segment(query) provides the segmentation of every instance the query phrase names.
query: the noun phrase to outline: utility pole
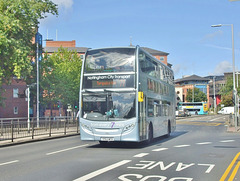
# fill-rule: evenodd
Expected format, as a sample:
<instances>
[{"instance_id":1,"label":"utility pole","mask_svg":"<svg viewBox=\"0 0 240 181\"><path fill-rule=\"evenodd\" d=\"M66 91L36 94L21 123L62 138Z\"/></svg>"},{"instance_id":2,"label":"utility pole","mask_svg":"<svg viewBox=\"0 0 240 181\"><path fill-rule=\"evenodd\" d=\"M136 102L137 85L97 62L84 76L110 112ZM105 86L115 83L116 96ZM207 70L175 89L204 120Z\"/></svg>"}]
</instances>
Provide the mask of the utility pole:
<instances>
[{"instance_id":1,"label":"utility pole","mask_svg":"<svg viewBox=\"0 0 240 181\"><path fill-rule=\"evenodd\" d=\"M42 45L42 36L38 31L35 36L36 50L36 57L37 73L37 127L39 127L39 101L40 103L39 98L39 61L41 61Z\"/></svg>"},{"instance_id":2,"label":"utility pole","mask_svg":"<svg viewBox=\"0 0 240 181\"><path fill-rule=\"evenodd\" d=\"M194 102L194 87L195 87L193 83L193 85L192 98L192 102Z\"/></svg>"},{"instance_id":3,"label":"utility pole","mask_svg":"<svg viewBox=\"0 0 240 181\"><path fill-rule=\"evenodd\" d=\"M232 59L233 75L233 94L234 98L233 96L234 102L234 119L235 129L237 132L237 123L238 125L237 120L237 92L236 88L235 75L235 61L234 46L234 25L232 24L220 24L216 25L212 25L211 27L216 27L229 26L231 27L232 37Z\"/></svg>"},{"instance_id":4,"label":"utility pole","mask_svg":"<svg viewBox=\"0 0 240 181\"><path fill-rule=\"evenodd\" d=\"M216 100L215 87L215 81L216 77L214 75L213 80L213 86L214 100L214 114L216 114Z\"/></svg>"}]
</instances>

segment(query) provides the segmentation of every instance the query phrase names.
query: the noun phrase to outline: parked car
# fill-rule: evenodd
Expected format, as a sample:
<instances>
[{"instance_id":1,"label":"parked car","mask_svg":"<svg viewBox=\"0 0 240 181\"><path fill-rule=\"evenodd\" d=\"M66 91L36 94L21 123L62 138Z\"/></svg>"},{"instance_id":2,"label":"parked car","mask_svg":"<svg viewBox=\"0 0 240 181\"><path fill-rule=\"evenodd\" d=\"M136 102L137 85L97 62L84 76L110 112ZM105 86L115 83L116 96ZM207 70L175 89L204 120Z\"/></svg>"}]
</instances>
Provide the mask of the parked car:
<instances>
[{"instance_id":1,"label":"parked car","mask_svg":"<svg viewBox=\"0 0 240 181\"><path fill-rule=\"evenodd\" d=\"M176 116L179 117L184 117L191 116L190 112L188 110L184 109L185 110L177 110L176 112Z\"/></svg>"}]
</instances>

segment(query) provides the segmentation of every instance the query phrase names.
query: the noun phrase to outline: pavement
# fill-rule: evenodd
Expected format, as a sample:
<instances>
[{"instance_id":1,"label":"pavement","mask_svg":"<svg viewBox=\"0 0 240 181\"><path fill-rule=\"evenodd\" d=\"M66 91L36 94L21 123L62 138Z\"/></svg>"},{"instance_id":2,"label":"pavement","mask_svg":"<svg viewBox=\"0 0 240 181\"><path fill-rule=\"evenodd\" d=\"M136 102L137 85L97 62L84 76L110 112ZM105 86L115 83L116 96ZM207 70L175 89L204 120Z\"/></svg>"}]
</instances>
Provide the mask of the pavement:
<instances>
[{"instance_id":1,"label":"pavement","mask_svg":"<svg viewBox=\"0 0 240 181\"><path fill-rule=\"evenodd\" d=\"M61 134L55 134L50 137L48 135L44 135L34 136L34 139L32 139L32 137L16 138L15 138L12 143L12 141L8 139L9 140L0 140L0 148L3 147L11 146L21 144L34 142L47 140L54 139L62 138L66 137L79 135L79 140L80 138L80 134L78 133L69 133L65 135Z\"/></svg>"},{"instance_id":2,"label":"pavement","mask_svg":"<svg viewBox=\"0 0 240 181\"><path fill-rule=\"evenodd\" d=\"M232 133L240 133L240 127L239 126L235 127L236 126L229 126L228 124L227 132Z\"/></svg>"}]
</instances>

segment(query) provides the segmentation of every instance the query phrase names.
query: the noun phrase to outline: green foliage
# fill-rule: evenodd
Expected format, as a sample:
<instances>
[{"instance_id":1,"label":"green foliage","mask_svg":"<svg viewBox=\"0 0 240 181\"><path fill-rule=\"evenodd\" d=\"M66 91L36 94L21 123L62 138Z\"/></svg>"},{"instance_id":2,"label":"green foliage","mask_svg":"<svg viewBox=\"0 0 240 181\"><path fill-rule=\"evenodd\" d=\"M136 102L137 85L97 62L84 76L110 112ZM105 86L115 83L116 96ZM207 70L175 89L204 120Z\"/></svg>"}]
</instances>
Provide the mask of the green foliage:
<instances>
[{"instance_id":1,"label":"green foliage","mask_svg":"<svg viewBox=\"0 0 240 181\"><path fill-rule=\"evenodd\" d=\"M56 15L58 14L57 9L57 5L49 0L0 0L0 81L8 80L14 76L21 78L25 78L29 76L32 69L31 60L34 54L35 48L32 42L32 38L33 38L36 32L36 27L38 27L39 19L46 18L45 14L50 13Z\"/></svg>"},{"instance_id":2,"label":"green foliage","mask_svg":"<svg viewBox=\"0 0 240 181\"><path fill-rule=\"evenodd\" d=\"M57 50L59 51L44 57L44 60L41 65L43 74L41 81L41 88L44 90L43 101L42 103L45 103L45 105L51 105L59 101L66 107L67 104L71 104L73 108L76 102L78 102L80 85L80 78L82 62L80 57L76 51L70 51L61 47Z\"/></svg>"},{"instance_id":3,"label":"green foliage","mask_svg":"<svg viewBox=\"0 0 240 181\"><path fill-rule=\"evenodd\" d=\"M225 82L225 86L222 87L219 93L220 93L221 97L221 104L223 104L225 106L233 106L233 102L232 100L233 96L232 98L233 92L232 93L233 89L233 77L228 77L226 83Z\"/></svg>"},{"instance_id":4,"label":"green foliage","mask_svg":"<svg viewBox=\"0 0 240 181\"><path fill-rule=\"evenodd\" d=\"M231 76L232 77L228 77L226 81L225 86L222 87L219 93L220 93L220 94L222 98L221 104L224 104L224 106L231 106L235 105L233 103L233 77ZM240 87L237 87L237 82L236 83L237 94L240 95ZM240 79L238 79L238 85L240 85ZM235 80L237 81L237 79Z\"/></svg>"},{"instance_id":5,"label":"green foliage","mask_svg":"<svg viewBox=\"0 0 240 181\"><path fill-rule=\"evenodd\" d=\"M194 88L194 102L200 102L207 101L207 97L206 94L201 91L197 88ZM193 96L192 97L193 92L192 94L192 89L189 89L187 93L187 94L186 98L188 102L192 102Z\"/></svg>"},{"instance_id":6,"label":"green foliage","mask_svg":"<svg viewBox=\"0 0 240 181\"><path fill-rule=\"evenodd\" d=\"M222 103L225 107L228 106L233 106L232 95L233 94L230 94L226 95L222 95L221 98L221 105Z\"/></svg>"},{"instance_id":7,"label":"green foliage","mask_svg":"<svg viewBox=\"0 0 240 181\"><path fill-rule=\"evenodd\" d=\"M219 93L221 94L219 95L232 95L233 87L233 77L227 77L227 79L225 83L225 86L222 87Z\"/></svg>"}]
</instances>

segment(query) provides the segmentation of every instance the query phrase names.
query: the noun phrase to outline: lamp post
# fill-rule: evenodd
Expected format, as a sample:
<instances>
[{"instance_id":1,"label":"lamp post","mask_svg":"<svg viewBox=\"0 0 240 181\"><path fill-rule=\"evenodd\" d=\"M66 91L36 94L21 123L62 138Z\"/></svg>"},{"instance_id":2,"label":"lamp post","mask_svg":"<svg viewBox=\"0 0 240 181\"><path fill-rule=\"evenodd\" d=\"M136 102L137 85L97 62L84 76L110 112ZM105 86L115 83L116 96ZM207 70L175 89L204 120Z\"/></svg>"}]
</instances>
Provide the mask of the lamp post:
<instances>
[{"instance_id":1,"label":"lamp post","mask_svg":"<svg viewBox=\"0 0 240 181\"><path fill-rule=\"evenodd\" d=\"M235 129L237 132L237 125L236 110L237 112L236 105L236 96L237 98L236 93L237 93L236 90L235 74L235 62L234 47L234 37L233 24L220 24L216 25L212 25L211 27L218 27L227 26L231 26L232 36L232 61L233 77L233 88L234 104L234 119Z\"/></svg>"},{"instance_id":2,"label":"lamp post","mask_svg":"<svg viewBox=\"0 0 240 181\"><path fill-rule=\"evenodd\" d=\"M239 98L238 94L236 94L237 98L236 96L237 100L237 117L239 121ZM240 74L237 70L236 74L237 76L237 90L238 88L238 75Z\"/></svg>"},{"instance_id":3,"label":"lamp post","mask_svg":"<svg viewBox=\"0 0 240 181\"><path fill-rule=\"evenodd\" d=\"M215 86L216 81L215 83L216 79L216 78L214 75L213 80L213 87L214 101L214 114L216 114L216 94L215 91L216 93Z\"/></svg>"}]
</instances>

